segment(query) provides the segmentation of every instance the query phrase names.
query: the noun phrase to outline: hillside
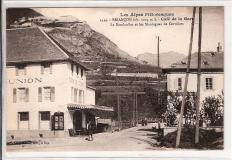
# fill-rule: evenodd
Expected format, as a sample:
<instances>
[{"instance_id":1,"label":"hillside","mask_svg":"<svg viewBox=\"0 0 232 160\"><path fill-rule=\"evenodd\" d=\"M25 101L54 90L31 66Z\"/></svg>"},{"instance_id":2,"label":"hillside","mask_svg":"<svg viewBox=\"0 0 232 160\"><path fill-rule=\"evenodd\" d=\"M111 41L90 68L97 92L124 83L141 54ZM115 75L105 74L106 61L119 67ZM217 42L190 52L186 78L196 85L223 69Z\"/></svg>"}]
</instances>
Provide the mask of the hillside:
<instances>
[{"instance_id":1,"label":"hillside","mask_svg":"<svg viewBox=\"0 0 232 160\"><path fill-rule=\"evenodd\" d=\"M160 65L161 67L165 67L182 59L186 56L183 54L172 51L169 52L166 52L160 53ZM149 62L147 63L155 66L157 66L157 54L154 54L146 52L147 53L139 54L137 57L139 60Z\"/></svg>"},{"instance_id":2,"label":"hillside","mask_svg":"<svg viewBox=\"0 0 232 160\"><path fill-rule=\"evenodd\" d=\"M117 45L108 38L102 34L94 30L84 21L82 21L75 17L69 15L67 16L63 16L57 19L46 17L32 10L28 9L24 10L21 10L17 10L21 16L14 18L10 15L16 14L16 11L9 10L7 14L9 15L8 22L8 28L13 28L32 27L37 26L41 27L55 40L68 51L80 59L84 63L89 67L95 70L101 68L100 64L103 62L116 62L127 65L132 67L132 71L128 71L128 67L125 72L138 72L139 69L134 70L134 68L143 68L140 66L144 64L139 60L120 49ZM150 65L150 71L155 71ZM149 65L146 65L146 68L149 68Z\"/></svg>"}]
</instances>

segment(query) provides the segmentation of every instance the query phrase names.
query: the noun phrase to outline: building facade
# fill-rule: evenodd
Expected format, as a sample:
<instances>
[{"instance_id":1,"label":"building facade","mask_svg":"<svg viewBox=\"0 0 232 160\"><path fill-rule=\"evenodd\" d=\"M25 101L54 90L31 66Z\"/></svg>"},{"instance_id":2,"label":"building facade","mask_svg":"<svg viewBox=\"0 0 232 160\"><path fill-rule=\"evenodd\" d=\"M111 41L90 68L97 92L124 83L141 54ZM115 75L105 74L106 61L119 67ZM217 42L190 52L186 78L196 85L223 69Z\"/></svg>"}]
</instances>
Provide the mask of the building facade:
<instances>
[{"instance_id":1,"label":"building facade","mask_svg":"<svg viewBox=\"0 0 232 160\"><path fill-rule=\"evenodd\" d=\"M23 29L11 29L7 30L6 77L5 81L6 85L5 93L6 101L6 127L7 131L28 131L28 130L37 132L44 131L54 131L67 133L69 129L81 130L86 128L86 122L91 119L95 119L97 112L113 112L112 108L95 105L95 89L86 85L86 75L85 71L89 69L83 65L74 57L64 49L59 44L40 28L25 28ZM97 114L98 118L102 115Z\"/></svg>"},{"instance_id":2,"label":"building facade","mask_svg":"<svg viewBox=\"0 0 232 160\"><path fill-rule=\"evenodd\" d=\"M201 67L200 88L200 97L201 103L205 98L205 97L222 95L223 94L224 82L224 56L223 52L218 49L222 48L219 45L217 52L202 52L201 55ZM163 69L163 71L167 76L167 90L170 91L174 91L183 92L184 88L184 84L186 72L187 64L187 57L180 61L175 63L168 67ZM188 82L187 91L192 92L196 92L197 90L197 61L198 57L197 53L193 53L195 54L192 54L191 59L190 72Z\"/></svg>"}]
</instances>

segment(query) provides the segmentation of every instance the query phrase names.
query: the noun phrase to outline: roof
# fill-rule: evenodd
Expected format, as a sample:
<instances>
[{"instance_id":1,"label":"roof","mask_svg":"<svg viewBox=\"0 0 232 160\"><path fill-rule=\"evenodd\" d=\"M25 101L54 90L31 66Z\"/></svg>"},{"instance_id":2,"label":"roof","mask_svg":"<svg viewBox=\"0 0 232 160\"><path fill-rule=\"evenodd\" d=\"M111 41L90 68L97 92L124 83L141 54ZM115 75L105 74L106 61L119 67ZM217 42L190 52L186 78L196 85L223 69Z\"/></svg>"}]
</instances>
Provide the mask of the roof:
<instances>
[{"instance_id":1,"label":"roof","mask_svg":"<svg viewBox=\"0 0 232 160\"><path fill-rule=\"evenodd\" d=\"M202 52L201 55L201 70L204 71L223 71L224 65L224 53L222 52ZM175 63L174 63L167 67L162 70L165 72L175 72L186 71L187 67L187 61L188 57L186 57L181 60ZM198 53L196 52L191 55L190 71L196 71L198 67Z\"/></svg>"},{"instance_id":2,"label":"roof","mask_svg":"<svg viewBox=\"0 0 232 160\"><path fill-rule=\"evenodd\" d=\"M55 41L41 29L37 27L32 27L30 28L23 28L11 29L7 29L6 38L7 43L6 44L6 60L7 64L16 63L40 62L53 61L59 61L68 60L78 64L82 66L83 68L88 69L87 67L80 63L78 59L62 48L60 44L59 44Z\"/></svg>"}]
</instances>

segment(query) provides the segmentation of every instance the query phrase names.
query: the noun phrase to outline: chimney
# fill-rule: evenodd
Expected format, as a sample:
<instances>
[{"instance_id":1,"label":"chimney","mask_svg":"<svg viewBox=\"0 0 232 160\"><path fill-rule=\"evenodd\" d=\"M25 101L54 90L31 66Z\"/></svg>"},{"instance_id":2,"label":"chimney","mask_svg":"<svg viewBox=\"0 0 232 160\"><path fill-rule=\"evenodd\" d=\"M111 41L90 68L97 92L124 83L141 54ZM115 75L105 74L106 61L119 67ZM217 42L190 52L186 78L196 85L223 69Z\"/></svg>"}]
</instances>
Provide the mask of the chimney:
<instances>
[{"instance_id":1,"label":"chimney","mask_svg":"<svg viewBox=\"0 0 232 160\"><path fill-rule=\"evenodd\" d=\"M222 47L220 43L221 42L218 42L217 51L217 52L221 52L222 51Z\"/></svg>"}]
</instances>

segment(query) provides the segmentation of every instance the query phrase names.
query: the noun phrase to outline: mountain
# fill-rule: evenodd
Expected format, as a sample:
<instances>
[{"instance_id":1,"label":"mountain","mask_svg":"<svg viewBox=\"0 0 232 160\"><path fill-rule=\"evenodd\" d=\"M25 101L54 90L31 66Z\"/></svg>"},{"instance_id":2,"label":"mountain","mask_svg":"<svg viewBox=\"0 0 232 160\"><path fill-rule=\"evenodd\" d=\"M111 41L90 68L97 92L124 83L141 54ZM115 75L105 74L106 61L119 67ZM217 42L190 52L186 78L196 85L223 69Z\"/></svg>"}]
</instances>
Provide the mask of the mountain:
<instances>
[{"instance_id":1,"label":"mountain","mask_svg":"<svg viewBox=\"0 0 232 160\"><path fill-rule=\"evenodd\" d=\"M165 67L182 59L185 57L187 57L183 54L172 51L168 52L166 52L160 53L160 65L161 67ZM147 62L149 64L157 66L157 54L154 54L146 52L147 53L140 54L137 56L137 60L138 58L139 60Z\"/></svg>"},{"instance_id":2,"label":"mountain","mask_svg":"<svg viewBox=\"0 0 232 160\"><path fill-rule=\"evenodd\" d=\"M16 21L18 21L19 24L28 18L41 16L43 15L37 12L32 9L28 8L9 8L7 9L6 20L6 27L9 28L10 28L10 25L14 23Z\"/></svg>"},{"instance_id":3,"label":"mountain","mask_svg":"<svg viewBox=\"0 0 232 160\"><path fill-rule=\"evenodd\" d=\"M12 9L7 11L7 17L8 28L17 28L38 26L42 27L50 36L64 47L68 51L74 55L80 58L81 61L99 61L101 62L109 60L114 61L127 61L134 62L139 64L143 63L141 61L130 55L122 50L113 42L108 38L102 34L94 30L84 21L82 21L77 18L70 15L58 17L57 19L53 18L46 17L35 11L31 9ZM19 16L13 17L17 12Z\"/></svg>"}]
</instances>

